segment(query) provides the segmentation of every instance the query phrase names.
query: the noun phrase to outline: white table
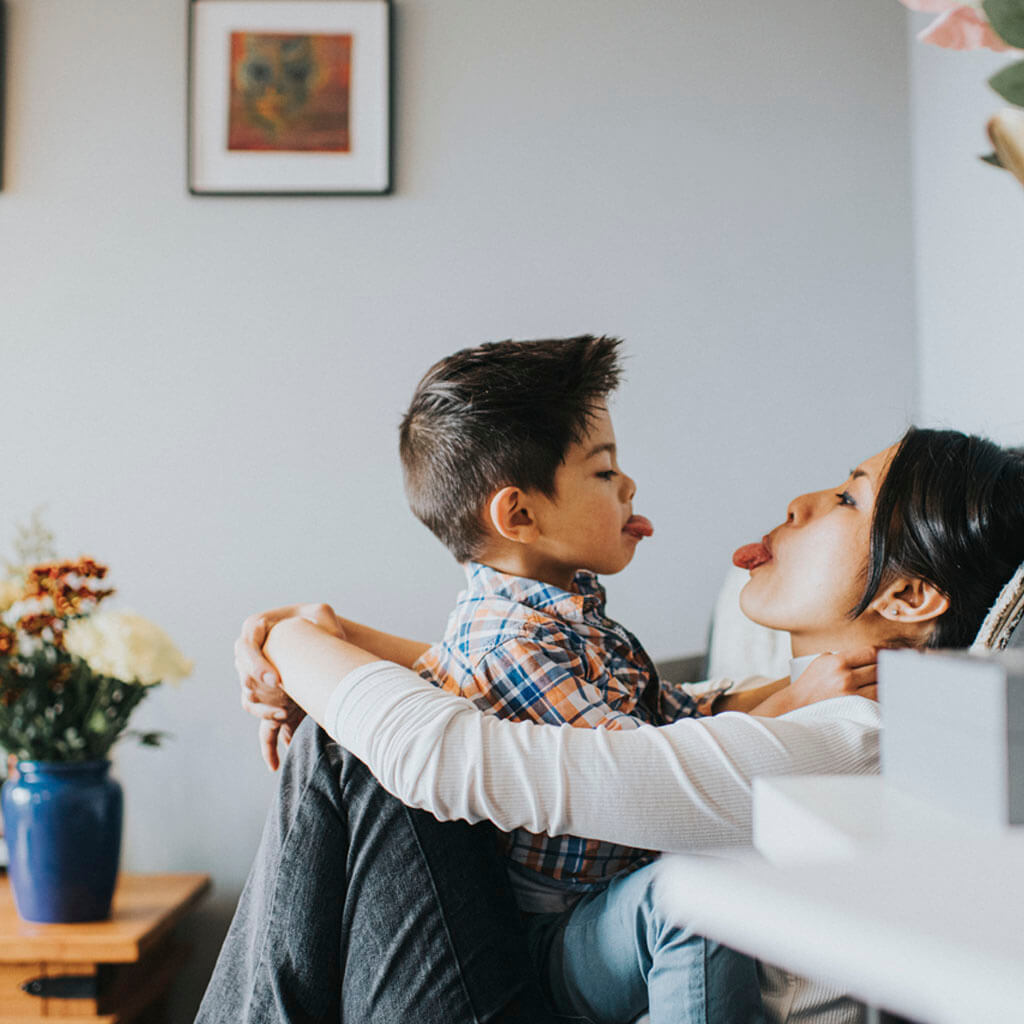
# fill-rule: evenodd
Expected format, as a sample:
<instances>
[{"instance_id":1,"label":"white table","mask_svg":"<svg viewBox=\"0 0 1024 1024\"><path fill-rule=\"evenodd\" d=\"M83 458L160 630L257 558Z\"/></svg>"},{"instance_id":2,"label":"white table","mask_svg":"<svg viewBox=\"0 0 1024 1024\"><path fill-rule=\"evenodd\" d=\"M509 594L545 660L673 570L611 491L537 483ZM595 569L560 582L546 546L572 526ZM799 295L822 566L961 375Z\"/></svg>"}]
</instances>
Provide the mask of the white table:
<instances>
[{"instance_id":1,"label":"white table","mask_svg":"<svg viewBox=\"0 0 1024 1024\"><path fill-rule=\"evenodd\" d=\"M1021 829L985 830L896 791L880 777L825 776L758 780L755 786L755 843L760 853L726 858L683 856L667 859L671 898L680 919L713 938L793 972L832 981L865 1002L926 1024L997 1024L1024 1021L1024 833Z\"/></svg>"}]
</instances>

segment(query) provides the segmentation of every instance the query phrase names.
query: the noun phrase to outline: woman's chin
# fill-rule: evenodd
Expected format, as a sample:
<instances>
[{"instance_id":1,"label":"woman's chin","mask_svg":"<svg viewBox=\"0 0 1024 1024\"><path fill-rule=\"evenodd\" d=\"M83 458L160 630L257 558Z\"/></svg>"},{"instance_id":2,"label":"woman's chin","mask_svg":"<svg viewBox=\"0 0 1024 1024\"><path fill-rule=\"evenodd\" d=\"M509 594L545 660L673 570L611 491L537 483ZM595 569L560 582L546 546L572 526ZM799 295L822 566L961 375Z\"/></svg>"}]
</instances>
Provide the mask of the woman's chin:
<instances>
[{"instance_id":1,"label":"woman's chin","mask_svg":"<svg viewBox=\"0 0 1024 1024\"><path fill-rule=\"evenodd\" d=\"M739 603L740 609L745 616L756 624L770 629L786 631L787 626L777 621L777 616L772 614L772 602L761 598L756 579L752 578L744 586L740 592Z\"/></svg>"},{"instance_id":2,"label":"woman's chin","mask_svg":"<svg viewBox=\"0 0 1024 1024\"><path fill-rule=\"evenodd\" d=\"M739 603L740 609L747 618L756 623L761 624L758 614L759 608L759 603L756 599L756 588L752 587L755 581L753 579L749 579L739 593Z\"/></svg>"}]
</instances>

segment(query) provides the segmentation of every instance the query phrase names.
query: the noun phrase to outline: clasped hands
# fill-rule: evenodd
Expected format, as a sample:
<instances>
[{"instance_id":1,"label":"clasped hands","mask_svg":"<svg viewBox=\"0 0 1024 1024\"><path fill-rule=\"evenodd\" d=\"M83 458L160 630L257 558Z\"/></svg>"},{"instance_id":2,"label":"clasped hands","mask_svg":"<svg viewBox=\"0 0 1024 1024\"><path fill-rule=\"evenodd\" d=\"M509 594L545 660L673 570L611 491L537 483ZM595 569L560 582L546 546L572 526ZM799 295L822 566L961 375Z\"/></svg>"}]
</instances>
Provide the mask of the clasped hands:
<instances>
[{"instance_id":1,"label":"clasped hands","mask_svg":"<svg viewBox=\"0 0 1024 1024\"><path fill-rule=\"evenodd\" d=\"M296 728L305 716L305 711L283 690L277 669L264 656L263 647L272 628L279 622L293 618L301 618L342 639L347 639L343 624L329 604L295 604L248 616L234 645L236 671L240 682L242 709L259 718L259 743L262 756L269 769L275 772L280 766L278 743L280 738L288 745Z\"/></svg>"}]
</instances>

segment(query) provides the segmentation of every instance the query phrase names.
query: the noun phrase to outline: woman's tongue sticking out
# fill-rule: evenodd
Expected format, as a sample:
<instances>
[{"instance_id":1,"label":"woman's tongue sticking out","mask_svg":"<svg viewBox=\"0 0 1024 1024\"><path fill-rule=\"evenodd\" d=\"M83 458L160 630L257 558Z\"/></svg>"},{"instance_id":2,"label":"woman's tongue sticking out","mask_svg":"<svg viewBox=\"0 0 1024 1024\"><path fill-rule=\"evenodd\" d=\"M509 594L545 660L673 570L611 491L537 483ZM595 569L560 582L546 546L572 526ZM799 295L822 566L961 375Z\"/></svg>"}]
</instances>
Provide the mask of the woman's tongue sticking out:
<instances>
[{"instance_id":1,"label":"woman's tongue sticking out","mask_svg":"<svg viewBox=\"0 0 1024 1024\"><path fill-rule=\"evenodd\" d=\"M745 545L739 548L733 555L733 565L748 570L752 570L771 560L772 556L764 541Z\"/></svg>"}]
</instances>

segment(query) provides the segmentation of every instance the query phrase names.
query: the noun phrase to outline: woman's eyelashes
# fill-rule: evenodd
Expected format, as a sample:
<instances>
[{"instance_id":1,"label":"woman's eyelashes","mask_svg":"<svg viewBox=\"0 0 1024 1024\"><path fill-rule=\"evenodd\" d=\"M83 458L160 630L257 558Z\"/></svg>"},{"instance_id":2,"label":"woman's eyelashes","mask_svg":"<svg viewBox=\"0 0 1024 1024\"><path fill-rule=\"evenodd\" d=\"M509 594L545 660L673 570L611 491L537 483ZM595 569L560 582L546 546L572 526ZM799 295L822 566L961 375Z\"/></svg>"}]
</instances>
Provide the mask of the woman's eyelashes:
<instances>
[{"instance_id":1,"label":"woman's eyelashes","mask_svg":"<svg viewBox=\"0 0 1024 1024\"><path fill-rule=\"evenodd\" d=\"M835 495L837 498L840 505L847 506L856 507L856 501L847 490L843 490Z\"/></svg>"}]
</instances>

